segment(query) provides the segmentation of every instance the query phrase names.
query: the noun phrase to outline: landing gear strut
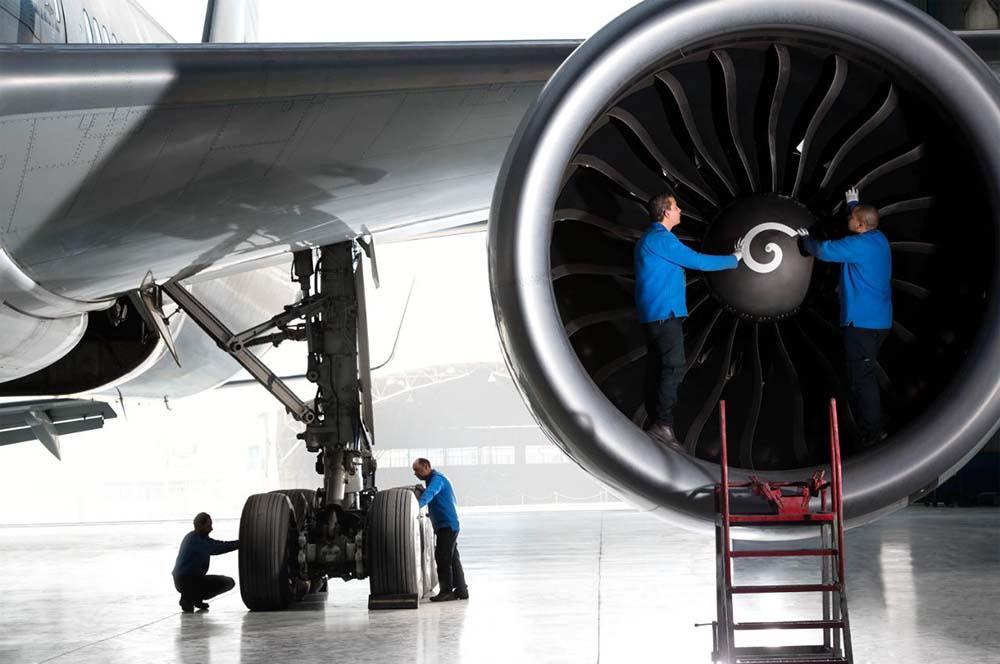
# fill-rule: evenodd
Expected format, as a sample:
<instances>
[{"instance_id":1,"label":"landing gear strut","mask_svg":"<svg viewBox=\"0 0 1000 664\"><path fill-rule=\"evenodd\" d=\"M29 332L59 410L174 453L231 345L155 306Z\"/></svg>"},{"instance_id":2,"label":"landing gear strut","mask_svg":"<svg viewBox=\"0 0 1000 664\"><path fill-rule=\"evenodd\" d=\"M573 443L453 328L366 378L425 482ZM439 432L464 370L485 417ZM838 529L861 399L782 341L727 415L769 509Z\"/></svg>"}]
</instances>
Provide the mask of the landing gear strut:
<instances>
[{"instance_id":1,"label":"landing gear strut","mask_svg":"<svg viewBox=\"0 0 1000 664\"><path fill-rule=\"evenodd\" d=\"M299 435L308 451L317 454L316 468L323 476L323 486L316 490L289 490L251 496L245 504L240 527L240 588L245 604L252 610L278 610L286 608L292 599L325 586L327 578L362 579L371 576L372 595L405 594L412 597L414 608L418 598L433 591L433 563L426 551L433 548L433 537L420 514L413 490L401 489L379 492L375 485L376 463L372 453L373 433L366 316L361 251L350 242L294 253L294 275L302 290L299 301L264 323L234 334L178 282L166 283L161 289L191 318L306 427ZM304 402L249 349L255 345L280 343L286 340L306 340L308 347L306 378L317 387L312 403Z\"/></svg>"}]
</instances>

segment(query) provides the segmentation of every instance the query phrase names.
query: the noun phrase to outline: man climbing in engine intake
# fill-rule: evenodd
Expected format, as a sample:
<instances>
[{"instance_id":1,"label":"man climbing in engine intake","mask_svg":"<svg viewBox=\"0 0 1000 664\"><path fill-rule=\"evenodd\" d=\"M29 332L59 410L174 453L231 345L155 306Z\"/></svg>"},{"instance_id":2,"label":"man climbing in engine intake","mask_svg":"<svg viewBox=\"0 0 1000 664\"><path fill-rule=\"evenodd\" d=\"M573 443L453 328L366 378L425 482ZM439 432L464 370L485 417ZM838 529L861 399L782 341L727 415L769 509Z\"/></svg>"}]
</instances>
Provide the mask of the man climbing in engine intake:
<instances>
[{"instance_id":1,"label":"man climbing in engine intake","mask_svg":"<svg viewBox=\"0 0 1000 664\"><path fill-rule=\"evenodd\" d=\"M196 608L205 612L210 608L205 601L230 590L235 586L234 580L229 576L207 574L210 563L210 556L227 553L238 549L240 541L220 541L208 537L213 529L212 518L206 513L202 512L195 516L193 521L194 529L185 536L181 543L172 574L175 588L181 595L179 603L184 613L191 613Z\"/></svg>"},{"instance_id":2,"label":"man climbing in engine intake","mask_svg":"<svg viewBox=\"0 0 1000 664\"><path fill-rule=\"evenodd\" d=\"M891 249L886 237L879 229L879 212L871 205L860 204L858 190L853 187L845 193L849 212L848 228L851 234L839 240L818 241L812 238L807 229L799 229L804 249L821 260L841 264L839 285L840 315L852 411L857 423L862 447L868 447L885 438L882 423L880 392L877 371L877 355L892 326L891 273Z\"/></svg>"},{"instance_id":3,"label":"man climbing in engine intake","mask_svg":"<svg viewBox=\"0 0 1000 664\"><path fill-rule=\"evenodd\" d=\"M645 387L648 434L655 440L677 451L684 451L673 431L673 411L686 365L682 324L687 315L685 268L703 271L719 271L737 268L743 256L742 241L738 242L733 255L710 255L697 252L685 245L672 231L681 221L682 212L673 190L669 190L648 201L652 222L635 246L634 255L636 281L635 292L637 311L647 344L647 363Z\"/></svg>"},{"instance_id":4,"label":"man climbing in engine intake","mask_svg":"<svg viewBox=\"0 0 1000 664\"><path fill-rule=\"evenodd\" d=\"M412 468L416 477L426 483L426 488L421 491L418 500L420 507L428 506L428 512L436 535L435 556L440 589L438 595L431 597L431 601L437 602L469 599L469 594L457 546L457 538L460 530L455 495L451 484L445 475L432 468L429 459L419 458L413 464Z\"/></svg>"}]
</instances>

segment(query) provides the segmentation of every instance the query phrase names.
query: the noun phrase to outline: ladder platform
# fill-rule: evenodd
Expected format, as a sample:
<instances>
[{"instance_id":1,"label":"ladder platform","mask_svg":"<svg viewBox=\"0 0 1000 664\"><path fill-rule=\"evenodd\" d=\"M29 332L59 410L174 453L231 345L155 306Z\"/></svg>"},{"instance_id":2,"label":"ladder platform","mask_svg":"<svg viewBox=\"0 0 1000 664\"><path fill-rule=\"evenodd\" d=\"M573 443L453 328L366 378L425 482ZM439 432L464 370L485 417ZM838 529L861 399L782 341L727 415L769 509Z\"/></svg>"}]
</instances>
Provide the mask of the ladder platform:
<instances>
[{"instance_id":1,"label":"ladder platform","mask_svg":"<svg viewBox=\"0 0 1000 664\"><path fill-rule=\"evenodd\" d=\"M728 519L731 525L737 526L786 525L825 523L833 522L837 516L832 513L805 513L794 515L781 514L767 515L762 514L746 515L730 515Z\"/></svg>"},{"instance_id":2,"label":"ladder platform","mask_svg":"<svg viewBox=\"0 0 1000 664\"><path fill-rule=\"evenodd\" d=\"M832 584L795 584L791 585L764 585L732 586L731 591L734 594L756 594L779 593L800 593L823 592L839 592L839 586Z\"/></svg>"},{"instance_id":3,"label":"ladder platform","mask_svg":"<svg viewBox=\"0 0 1000 664\"><path fill-rule=\"evenodd\" d=\"M739 630L761 630L784 629L842 629L846 624L841 620L801 620L799 621L750 622L738 623L734 623L734 629Z\"/></svg>"},{"instance_id":4,"label":"ladder platform","mask_svg":"<svg viewBox=\"0 0 1000 664\"><path fill-rule=\"evenodd\" d=\"M827 548L821 549L801 549L779 550L754 550L732 551L730 557L737 558L779 557L818 556L834 556L838 555L837 549Z\"/></svg>"}]
</instances>

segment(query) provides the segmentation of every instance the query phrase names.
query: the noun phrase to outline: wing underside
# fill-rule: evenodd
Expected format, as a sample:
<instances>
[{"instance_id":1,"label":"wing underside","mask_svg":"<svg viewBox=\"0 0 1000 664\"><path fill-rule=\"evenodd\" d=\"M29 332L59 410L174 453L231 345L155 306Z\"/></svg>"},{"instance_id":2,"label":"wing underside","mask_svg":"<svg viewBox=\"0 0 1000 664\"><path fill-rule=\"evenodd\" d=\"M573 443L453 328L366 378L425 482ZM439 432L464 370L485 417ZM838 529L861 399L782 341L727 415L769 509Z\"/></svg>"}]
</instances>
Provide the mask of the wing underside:
<instances>
[{"instance_id":1,"label":"wing underside","mask_svg":"<svg viewBox=\"0 0 1000 664\"><path fill-rule=\"evenodd\" d=\"M104 402L79 399L47 399L4 403L0 404L0 446L33 440L39 440L57 459L61 458L60 436L66 434L99 429L103 427L105 420L115 418L116 414L110 406Z\"/></svg>"}]
</instances>

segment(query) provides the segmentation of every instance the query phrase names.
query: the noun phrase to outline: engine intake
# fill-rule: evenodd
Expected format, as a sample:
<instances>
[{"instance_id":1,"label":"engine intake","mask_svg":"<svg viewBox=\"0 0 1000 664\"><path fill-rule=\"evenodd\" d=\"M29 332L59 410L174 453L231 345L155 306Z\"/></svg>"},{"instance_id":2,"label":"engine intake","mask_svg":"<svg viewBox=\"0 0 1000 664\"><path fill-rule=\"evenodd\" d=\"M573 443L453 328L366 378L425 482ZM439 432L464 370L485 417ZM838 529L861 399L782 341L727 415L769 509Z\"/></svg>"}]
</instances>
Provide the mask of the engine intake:
<instances>
[{"instance_id":1,"label":"engine intake","mask_svg":"<svg viewBox=\"0 0 1000 664\"><path fill-rule=\"evenodd\" d=\"M539 421L565 452L597 477L645 506L690 523L709 524L715 509L709 489L718 479L719 436L716 411L720 397L729 402L729 458L743 468L780 479L801 477L826 460L826 399L837 396L845 432L845 507L852 526L920 497L960 467L994 434L1000 415L1000 309L997 305L997 228L1000 212L1000 84L989 68L949 31L903 2L866 3L837 0L776 0L741 4L737 11L725 0L649 1L629 11L582 45L554 75L522 123L499 177L490 220L490 275L498 326L513 374ZM632 249L650 220L644 203L669 184L675 188L684 216L677 234L690 246L709 253L730 253L737 237L751 236L750 255L737 271L688 276L687 373L675 417L686 455L660 448L642 433L645 347L634 309ZM860 186L864 201L878 206L893 252L894 325L878 367L890 439L868 452L855 443L838 326L837 268L801 254L793 231L806 226L815 236L837 237L847 233L842 194L848 186Z\"/></svg>"}]
</instances>

